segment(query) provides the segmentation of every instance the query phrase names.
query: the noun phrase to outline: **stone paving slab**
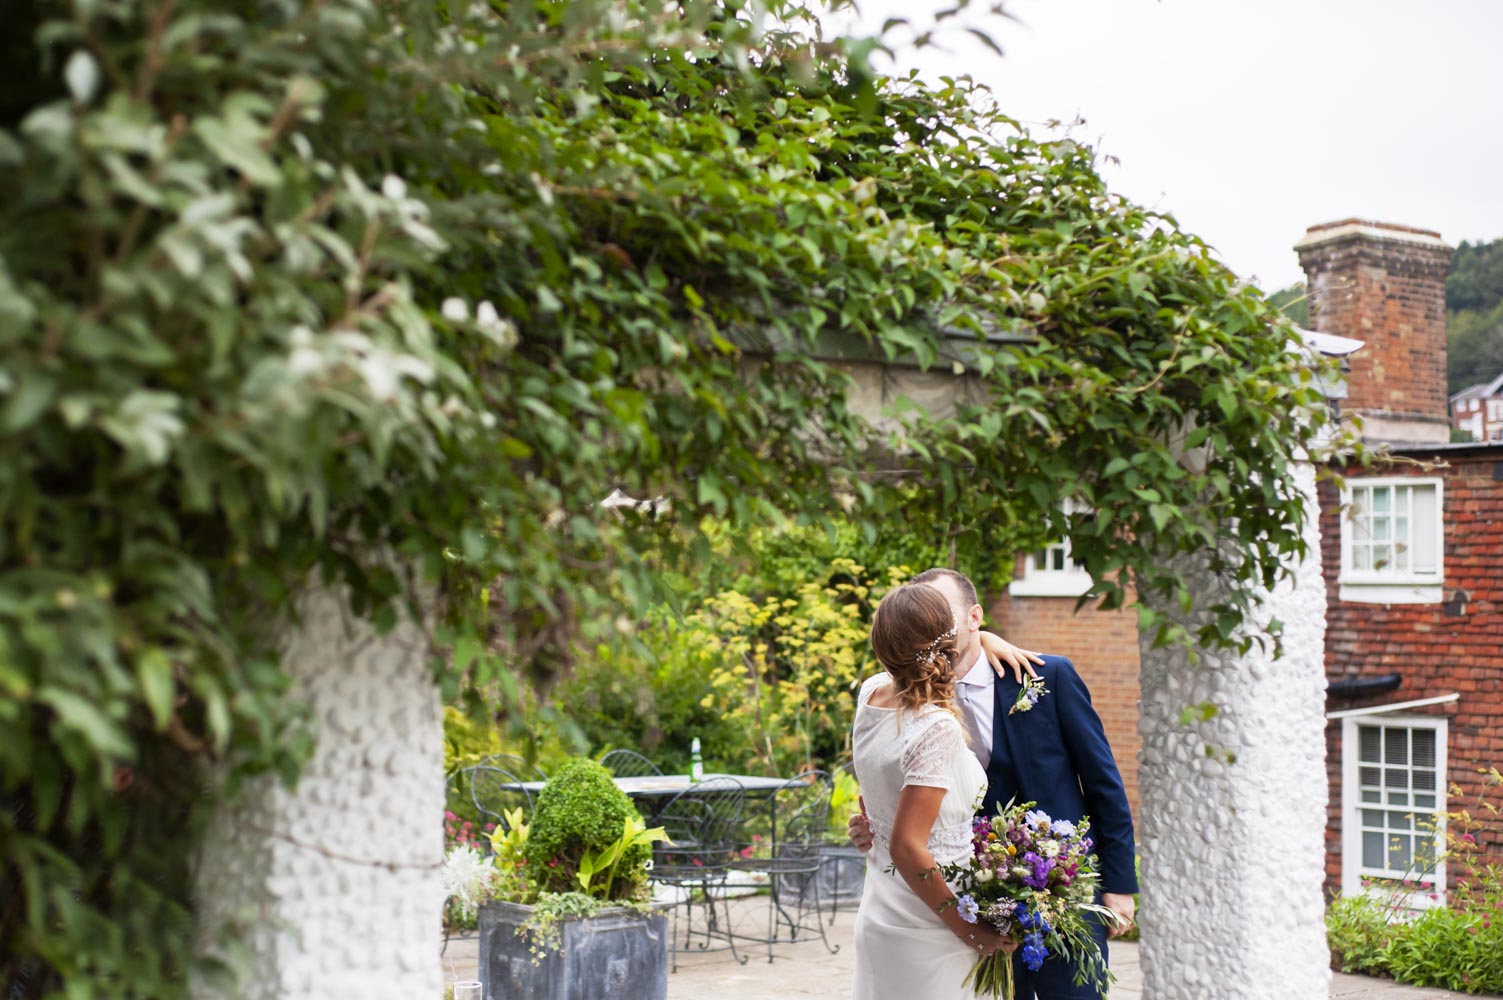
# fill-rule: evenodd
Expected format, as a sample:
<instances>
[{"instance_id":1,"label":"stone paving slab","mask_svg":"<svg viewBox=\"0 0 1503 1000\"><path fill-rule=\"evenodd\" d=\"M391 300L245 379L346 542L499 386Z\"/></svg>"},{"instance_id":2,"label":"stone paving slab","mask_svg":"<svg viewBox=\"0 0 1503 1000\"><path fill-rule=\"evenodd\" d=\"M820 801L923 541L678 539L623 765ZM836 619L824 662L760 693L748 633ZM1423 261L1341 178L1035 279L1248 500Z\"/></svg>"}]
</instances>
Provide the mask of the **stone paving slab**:
<instances>
[{"instance_id":1,"label":"stone paving slab","mask_svg":"<svg viewBox=\"0 0 1503 1000\"><path fill-rule=\"evenodd\" d=\"M852 935L856 913L844 909L826 929L830 943L840 949L832 955L817 938L775 945L770 963L765 946L751 945L741 951L748 961L741 965L726 951L679 954L677 972L669 976L668 1000L705 1000L710 997L732 1000L782 1000L786 998L821 1000L848 1000L850 995ZM1331 1000L1439 1000L1469 996L1444 990L1415 988L1372 977L1334 974L1330 994ZM1111 946L1111 964L1117 980L1110 993L1110 1000L1143 1000L1138 944L1118 943ZM445 958L446 973L451 958L460 978L477 977L478 939L471 936L449 942ZM732 924L741 932L752 933L766 925L766 897L732 901Z\"/></svg>"}]
</instances>

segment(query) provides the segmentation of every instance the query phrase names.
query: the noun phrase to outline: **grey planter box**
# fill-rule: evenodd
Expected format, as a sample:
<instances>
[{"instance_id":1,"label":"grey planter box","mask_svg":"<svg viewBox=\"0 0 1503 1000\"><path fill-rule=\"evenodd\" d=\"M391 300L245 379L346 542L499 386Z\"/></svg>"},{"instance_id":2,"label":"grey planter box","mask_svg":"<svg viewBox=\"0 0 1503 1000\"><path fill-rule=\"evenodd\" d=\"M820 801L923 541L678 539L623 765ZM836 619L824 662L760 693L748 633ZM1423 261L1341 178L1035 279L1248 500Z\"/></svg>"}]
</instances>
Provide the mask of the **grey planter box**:
<instances>
[{"instance_id":1,"label":"grey planter box","mask_svg":"<svg viewBox=\"0 0 1503 1000\"><path fill-rule=\"evenodd\" d=\"M564 920L561 930L562 947L534 965L529 934L516 934L533 913L533 906L493 901L479 909L479 964L484 1000L666 1000L668 928L665 913L660 910L644 914L629 908L610 909L587 918Z\"/></svg>"},{"instance_id":2,"label":"grey planter box","mask_svg":"<svg viewBox=\"0 0 1503 1000\"><path fill-rule=\"evenodd\" d=\"M840 906L854 906L859 903L863 892L866 873L866 855L848 844L841 845L828 844L821 847L821 858L818 873L820 899L823 907Z\"/></svg>"}]
</instances>

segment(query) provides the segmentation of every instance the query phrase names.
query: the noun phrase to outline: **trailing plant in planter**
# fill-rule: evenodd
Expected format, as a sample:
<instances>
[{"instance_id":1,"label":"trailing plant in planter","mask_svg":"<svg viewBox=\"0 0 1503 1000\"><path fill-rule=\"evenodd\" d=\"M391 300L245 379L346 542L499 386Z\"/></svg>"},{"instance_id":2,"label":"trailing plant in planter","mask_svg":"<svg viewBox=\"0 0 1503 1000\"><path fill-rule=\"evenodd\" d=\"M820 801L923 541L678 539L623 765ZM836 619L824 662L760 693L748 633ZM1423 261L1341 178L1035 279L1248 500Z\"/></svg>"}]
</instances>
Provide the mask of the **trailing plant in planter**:
<instances>
[{"instance_id":1,"label":"trailing plant in planter","mask_svg":"<svg viewBox=\"0 0 1503 1000\"><path fill-rule=\"evenodd\" d=\"M667 839L662 828L648 829L627 797L613 783L608 772L593 760L578 758L562 764L540 794L530 823L519 809L505 812L502 825L490 834L492 856L483 859L470 845L457 845L447 854L443 878L451 907L471 916L491 902L528 906L529 914L517 928L536 964L563 947L562 922L627 907L646 911L648 866L652 842Z\"/></svg>"}]
</instances>

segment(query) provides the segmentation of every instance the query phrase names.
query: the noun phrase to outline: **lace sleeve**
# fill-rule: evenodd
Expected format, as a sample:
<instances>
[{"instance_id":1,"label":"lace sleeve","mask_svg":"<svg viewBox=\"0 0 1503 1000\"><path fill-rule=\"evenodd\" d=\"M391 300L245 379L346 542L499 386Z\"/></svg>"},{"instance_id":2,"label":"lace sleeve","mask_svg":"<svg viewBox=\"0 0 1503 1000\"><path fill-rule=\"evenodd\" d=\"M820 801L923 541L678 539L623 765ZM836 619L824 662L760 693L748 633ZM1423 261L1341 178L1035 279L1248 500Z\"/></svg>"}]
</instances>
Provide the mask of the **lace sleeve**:
<instances>
[{"instance_id":1,"label":"lace sleeve","mask_svg":"<svg viewBox=\"0 0 1503 1000\"><path fill-rule=\"evenodd\" d=\"M904 777L904 786L911 785L948 788L954 783L955 761L959 755L969 753L960 722L946 712L938 711L919 722L922 727L904 747L901 761Z\"/></svg>"}]
</instances>

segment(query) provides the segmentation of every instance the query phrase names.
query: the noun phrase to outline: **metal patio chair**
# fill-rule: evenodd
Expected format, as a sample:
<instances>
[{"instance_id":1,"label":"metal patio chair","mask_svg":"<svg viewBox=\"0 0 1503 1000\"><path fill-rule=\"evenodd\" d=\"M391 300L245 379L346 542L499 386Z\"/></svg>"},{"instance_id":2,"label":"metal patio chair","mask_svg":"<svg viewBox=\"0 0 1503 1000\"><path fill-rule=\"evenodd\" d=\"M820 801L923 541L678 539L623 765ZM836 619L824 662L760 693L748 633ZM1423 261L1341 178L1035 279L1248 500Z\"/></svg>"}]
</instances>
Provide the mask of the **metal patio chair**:
<instances>
[{"instance_id":1,"label":"metal patio chair","mask_svg":"<svg viewBox=\"0 0 1503 1000\"><path fill-rule=\"evenodd\" d=\"M743 965L748 959L738 953L731 932L728 901L724 889L736 848L735 837L740 826L746 791L738 780L718 776L698 783L670 798L657 813L653 823L663 827L670 841L654 845L654 864L651 874L652 882L684 891L686 897L673 905L672 970L676 972L679 951L710 950L712 940L723 940L735 959ZM704 912L703 942L695 944L694 908L698 905ZM687 927L680 947L678 931L679 911L684 910Z\"/></svg>"},{"instance_id":2,"label":"metal patio chair","mask_svg":"<svg viewBox=\"0 0 1503 1000\"><path fill-rule=\"evenodd\" d=\"M788 781L775 792L770 804L771 832L767 856L759 856L755 845L743 844L737 858L731 862L731 870L766 875L769 883L767 936L738 935L767 945L769 962L773 960L773 947L786 929L789 942L818 935L832 955L840 948L830 943L825 932L820 895L819 867L826 838L832 788L831 776L823 770L809 770ZM813 922L807 921L812 911Z\"/></svg>"},{"instance_id":3,"label":"metal patio chair","mask_svg":"<svg viewBox=\"0 0 1503 1000\"><path fill-rule=\"evenodd\" d=\"M651 760L639 752L628 749L614 749L600 758L600 763L615 777L636 777L662 775L663 771Z\"/></svg>"}]
</instances>

